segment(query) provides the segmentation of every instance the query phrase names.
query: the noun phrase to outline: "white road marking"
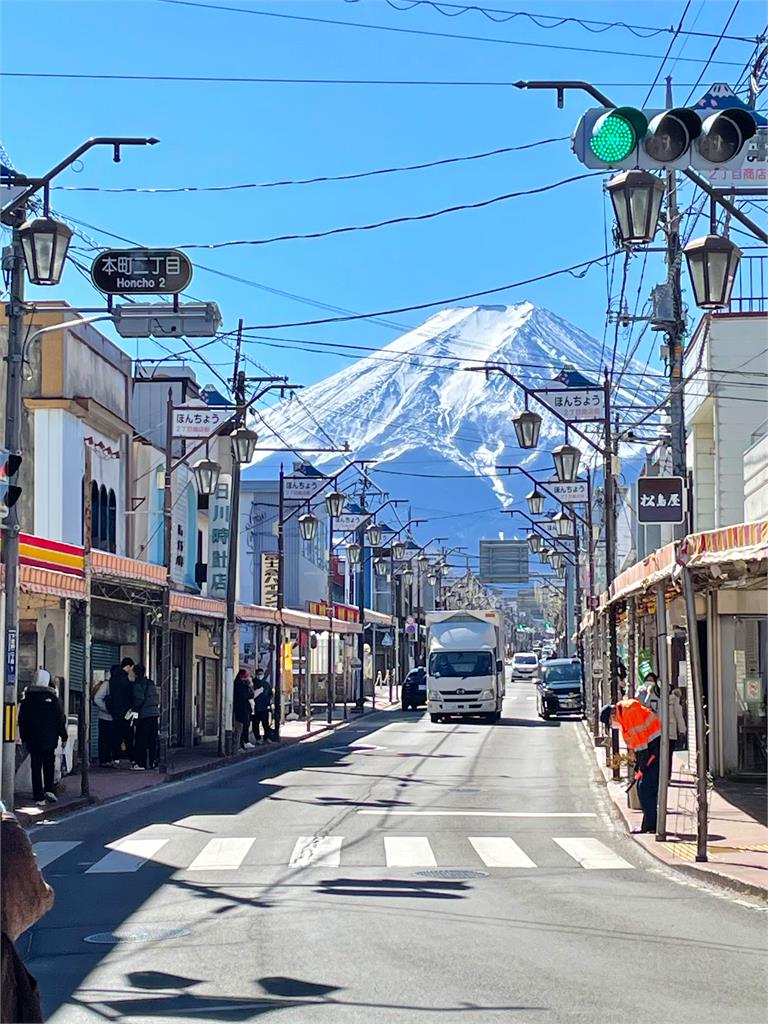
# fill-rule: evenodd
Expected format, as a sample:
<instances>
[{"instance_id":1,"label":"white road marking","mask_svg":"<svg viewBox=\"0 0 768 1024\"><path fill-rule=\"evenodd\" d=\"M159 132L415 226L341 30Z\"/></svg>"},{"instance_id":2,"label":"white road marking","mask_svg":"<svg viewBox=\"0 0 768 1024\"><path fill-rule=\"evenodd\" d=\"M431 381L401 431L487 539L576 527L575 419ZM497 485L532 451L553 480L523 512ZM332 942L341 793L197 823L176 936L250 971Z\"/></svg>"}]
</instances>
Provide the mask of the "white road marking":
<instances>
[{"instance_id":1,"label":"white road marking","mask_svg":"<svg viewBox=\"0 0 768 1024\"><path fill-rule=\"evenodd\" d=\"M42 869L81 844L79 841L42 841L33 845L33 850L37 858L39 868Z\"/></svg>"},{"instance_id":2,"label":"white road marking","mask_svg":"<svg viewBox=\"0 0 768 1024\"><path fill-rule=\"evenodd\" d=\"M343 838L336 836L301 836L297 839L288 865L299 867L307 866L336 867L340 866L340 857Z\"/></svg>"},{"instance_id":3,"label":"white road marking","mask_svg":"<svg viewBox=\"0 0 768 1024\"><path fill-rule=\"evenodd\" d=\"M255 840L254 838L216 838L209 841L187 870L191 871L202 870L237 870L241 864Z\"/></svg>"},{"instance_id":4,"label":"white road marking","mask_svg":"<svg viewBox=\"0 0 768 1024\"><path fill-rule=\"evenodd\" d=\"M420 836L384 836L386 863L388 867L436 867L437 864L428 839Z\"/></svg>"},{"instance_id":5,"label":"white road marking","mask_svg":"<svg viewBox=\"0 0 768 1024\"><path fill-rule=\"evenodd\" d=\"M634 866L615 853L598 839L577 837L573 838L557 838L553 837L554 841L570 856L578 862L584 869L591 870L618 869L632 869Z\"/></svg>"},{"instance_id":6,"label":"white road marking","mask_svg":"<svg viewBox=\"0 0 768 1024\"><path fill-rule=\"evenodd\" d=\"M491 867L536 867L535 863L525 854L515 841L508 837L484 837L469 837L469 841L485 865Z\"/></svg>"},{"instance_id":7,"label":"white road marking","mask_svg":"<svg viewBox=\"0 0 768 1024\"><path fill-rule=\"evenodd\" d=\"M455 811L443 810L422 811L416 810L362 809L356 812L361 815L392 816L447 817L488 817L511 818L535 818L539 819L556 818L594 818L597 814L590 812L509 812L470 810L459 810Z\"/></svg>"},{"instance_id":8,"label":"white road marking","mask_svg":"<svg viewBox=\"0 0 768 1024\"><path fill-rule=\"evenodd\" d=\"M135 872L156 854L169 841L165 839L159 840L151 839L125 839L108 845L109 853L87 869L86 873L118 873Z\"/></svg>"}]
</instances>

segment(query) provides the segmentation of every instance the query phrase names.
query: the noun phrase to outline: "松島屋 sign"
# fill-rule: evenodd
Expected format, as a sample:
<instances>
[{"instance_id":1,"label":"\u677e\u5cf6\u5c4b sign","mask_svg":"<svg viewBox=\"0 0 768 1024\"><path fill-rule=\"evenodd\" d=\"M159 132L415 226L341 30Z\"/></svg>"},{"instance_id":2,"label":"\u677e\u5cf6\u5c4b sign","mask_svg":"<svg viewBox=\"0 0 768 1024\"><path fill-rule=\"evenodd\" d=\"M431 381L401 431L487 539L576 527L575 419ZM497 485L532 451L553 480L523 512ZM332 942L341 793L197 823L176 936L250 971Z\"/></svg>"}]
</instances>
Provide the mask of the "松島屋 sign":
<instances>
[{"instance_id":1,"label":"\u677e\u5cf6\u5c4b sign","mask_svg":"<svg viewBox=\"0 0 768 1024\"><path fill-rule=\"evenodd\" d=\"M191 406L183 406L173 408L173 436L177 438L192 439L196 438L201 439L211 436L233 416L233 409L225 407Z\"/></svg>"}]
</instances>

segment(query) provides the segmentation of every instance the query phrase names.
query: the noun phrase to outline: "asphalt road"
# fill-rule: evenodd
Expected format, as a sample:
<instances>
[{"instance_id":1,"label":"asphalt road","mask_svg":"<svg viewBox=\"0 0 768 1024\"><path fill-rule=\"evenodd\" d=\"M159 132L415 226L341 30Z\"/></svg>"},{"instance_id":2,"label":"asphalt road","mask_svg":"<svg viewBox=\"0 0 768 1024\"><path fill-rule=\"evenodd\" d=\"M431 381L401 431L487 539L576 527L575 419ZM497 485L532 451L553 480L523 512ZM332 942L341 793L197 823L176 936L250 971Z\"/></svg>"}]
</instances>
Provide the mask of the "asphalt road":
<instances>
[{"instance_id":1,"label":"asphalt road","mask_svg":"<svg viewBox=\"0 0 768 1024\"><path fill-rule=\"evenodd\" d=\"M30 969L40 981L47 1015L56 1024L274 1020L291 1024L478 1022L647 1022L761 1024L766 1018L766 911L688 881L650 858L614 824L577 722L539 722L529 683L509 687L502 723L431 724L425 714L394 712L368 716L331 736L84 813L36 830L33 840L56 893L56 907L21 943Z\"/></svg>"}]
</instances>

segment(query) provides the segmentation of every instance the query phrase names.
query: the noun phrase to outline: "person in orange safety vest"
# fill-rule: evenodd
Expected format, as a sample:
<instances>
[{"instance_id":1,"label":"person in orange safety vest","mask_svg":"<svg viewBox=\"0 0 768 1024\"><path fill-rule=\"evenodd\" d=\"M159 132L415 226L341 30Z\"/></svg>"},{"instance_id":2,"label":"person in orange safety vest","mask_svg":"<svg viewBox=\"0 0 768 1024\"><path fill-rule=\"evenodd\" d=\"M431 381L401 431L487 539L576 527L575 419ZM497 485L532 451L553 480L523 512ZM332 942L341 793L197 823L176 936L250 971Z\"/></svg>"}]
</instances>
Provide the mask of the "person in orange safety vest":
<instances>
[{"instance_id":1,"label":"person in orange safety vest","mask_svg":"<svg viewBox=\"0 0 768 1024\"><path fill-rule=\"evenodd\" d=\"M661 721L653 710L635 699L624 699L613 705L607 705L602 708L600 715L601 722L612 729L620 729L626 746L635 754L635 777L638 795L643 811L643 818L640 832L655 833L657 822L657 808L659 776Z\"/></svg>"}]
</instances>

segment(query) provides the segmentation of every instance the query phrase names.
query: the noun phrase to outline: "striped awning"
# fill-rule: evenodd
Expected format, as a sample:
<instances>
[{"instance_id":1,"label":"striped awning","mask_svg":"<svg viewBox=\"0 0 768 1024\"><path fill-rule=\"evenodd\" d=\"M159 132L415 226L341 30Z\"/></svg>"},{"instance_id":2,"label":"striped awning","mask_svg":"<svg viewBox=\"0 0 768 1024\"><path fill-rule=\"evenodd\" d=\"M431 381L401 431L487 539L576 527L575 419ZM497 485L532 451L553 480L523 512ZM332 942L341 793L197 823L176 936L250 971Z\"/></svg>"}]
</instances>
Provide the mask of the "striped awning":
<instances>
[{"instance_id":1,"label":"striped awning","mask_svg":"<svg viewBox=\"0 0 768 1024\"><path fill-rule=\"evenodd\" d=\"M756 522L740 524L720 529L691 535L683 542L681 554L687 556L687 562L690 567L737 562L753 562L768 558L768 519Z\"/></svg>"}]
</instances>

